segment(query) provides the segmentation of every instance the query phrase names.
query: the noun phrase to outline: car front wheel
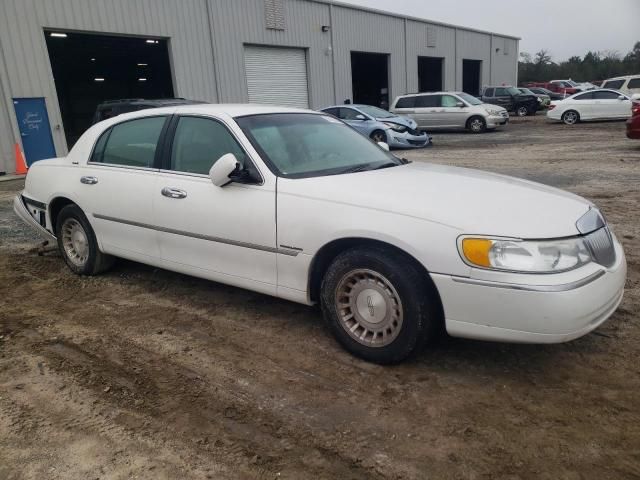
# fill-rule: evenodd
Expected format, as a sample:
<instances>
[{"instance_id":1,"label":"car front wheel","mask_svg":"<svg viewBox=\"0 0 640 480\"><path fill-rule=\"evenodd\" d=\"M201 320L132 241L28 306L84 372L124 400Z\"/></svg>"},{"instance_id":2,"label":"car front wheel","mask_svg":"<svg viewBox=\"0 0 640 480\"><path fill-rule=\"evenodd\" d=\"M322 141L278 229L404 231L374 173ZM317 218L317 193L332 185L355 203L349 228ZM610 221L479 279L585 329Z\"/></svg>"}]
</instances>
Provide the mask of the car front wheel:
<instances>
[{"instance_id":1,"label":"car front wheel","mask_svg":"<svg viewBox=\"0 0 640 480\"><path fill-rule=\"evenodd\" d=\"M523 105L518 107L517 106L516 112L517 116L522 117L529 115L529 107L525 106L527 105Z\"/></svg>"},{"instance_id":2,"label":"car front wheel","mask_svg":"<svg viewBox=\"0 0 640 480\"><path fill-rule=\"evenodd\" d=\"M486 121L481 117L476 116L469 119L467 126L468 130L474 133L483 133L486 129Z\"/></svg>"},{"instance_id":3,"label":"car front wheel","mask_svg":"<svg viewBox=\"0 0 640 480\"><path fill-rule=\"evenodd\" d=\"M331 264L323 280L321 288L321 305L324 317L336 339L350 352L366 360L382 364L392 364L404 360L435 334L439 320L438 299L435 287L424 271L400 253L377 247L367 248L357 248L341 253Z\"/></svg>"},{"instance_id":4,"label":"car front wheel","mask_svg":"<svg viewBox=\"0 0 640 480\"><path fill-rule=\"evenodd\" d=\"M56 231L59 250L68 266L73 272L79 275L94 275L106 270L112 266L114 258L99 251L94 231L82 211L77 205L68 205L61 210L56 221Z\"/></svg>"},{"instance_id":5,"label":"car front wheel","mask_svg":"<svg viewBox=\"0 0 640 480\"><path fill-rule=\"evenodd\" d=\"M373 141L377 143L382 142L387 142L387 136L385 132L381 130L375 130L375 131L371 133L370 137Z\"/></svg>"}]
</instances>

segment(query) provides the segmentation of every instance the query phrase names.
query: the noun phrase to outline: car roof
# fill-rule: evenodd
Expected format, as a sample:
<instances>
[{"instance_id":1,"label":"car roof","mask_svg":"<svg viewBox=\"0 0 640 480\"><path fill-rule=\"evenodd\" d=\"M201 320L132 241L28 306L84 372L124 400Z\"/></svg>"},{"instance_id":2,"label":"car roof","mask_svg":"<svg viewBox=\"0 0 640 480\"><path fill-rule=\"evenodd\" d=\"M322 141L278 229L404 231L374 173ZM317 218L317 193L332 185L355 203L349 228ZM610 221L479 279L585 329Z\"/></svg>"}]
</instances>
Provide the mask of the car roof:
<instances>
[{"instance_id":1,"label":"car roof","mask_svg":"<svg viewBox=\"0 0 640 480\"><path fill-rule=\"evenodd\" d=\"M321 114L312 110L286 107L252 104L190 104L188 105L180 105L149 109L123 114L114 118L131 119L141 116L171 114L184 114L191 113L207 115L207 114L220 116L225 115L234 118L251 115L269 114L278 113L302 113Z\"/></svg>"},{"instance_id":2,"label":"car roof","mask_svg":"<svg viewBox=\"0 0 640 480\"><path fill-rule=\"evenodd\" d=\"M196 100L192 100L181 98L146 99L142 98L134 98L130 99L124 99L108 100L100 103L98 108L104 108L121 105L126 105L159 106L166 106L196 104L201 104L206 102Z\"/></svg>"},{"instance_id":3,"label":"car roof","mask_svg":"<svg viewBox=\"0 0 640 480\"><path fill-rule=\"evenodd\" d=\"M614 77L607 79L604 82L612 81L617 80L625 80L629 79L640 78L640 74L636 74L634 75L630 75Z\"/></svg>"},{"instance_id":4,"label":"car roof","mask_svg":"<svg viewBox=\"0 0 640 480\"><path fill-rule=\"evenodd\" d=\"M399 95L398 98L405 97L409 97L427 95L448 94L459 95L464 93L465 92L453 91L439 91L435 92L420 92L407 94L403 95Z\"/></svg>"}]
</instances>

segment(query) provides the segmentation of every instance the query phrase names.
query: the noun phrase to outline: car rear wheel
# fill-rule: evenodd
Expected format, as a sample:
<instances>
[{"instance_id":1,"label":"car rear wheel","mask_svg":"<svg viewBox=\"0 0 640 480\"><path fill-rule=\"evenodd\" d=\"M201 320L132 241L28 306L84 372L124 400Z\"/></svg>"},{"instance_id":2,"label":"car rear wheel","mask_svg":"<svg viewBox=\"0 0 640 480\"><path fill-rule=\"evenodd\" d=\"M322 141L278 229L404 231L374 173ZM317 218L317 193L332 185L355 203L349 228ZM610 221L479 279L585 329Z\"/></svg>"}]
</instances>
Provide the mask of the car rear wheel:
<instances>
[{"instance_id":1,"label":"car rear wheel","mask_svg":"<svg viewBox=\"0 0 640 480\"><path fill-rule=\"evenodd\" d=\"M435 287L426 274L402 254L388 249L371 248L355 248L342 253L331 264L322 282L321 291L321 305L324 317L330 329L338 341L351 353L366 360L382 364L396 363L408 357L434 335L440 322L439 311L439 302Z\"/></svg>"},{"instance_id":2,"label":"car rear wheel","mask_svg":"<svg viewBox=\"0 0 640 480\"><path fill-rule=\"evenodd\" d=\"M56 223L56 231L59 249L68 267L75 273L79 275L94 275L104 271L112 266L114 258L101 252L98 247L95 234L85 215L77 205L68 205L62 209L58 215Z\"/></svg>"},{"instance_id":3,"label":"car rear wheel","mask_svg":"<svg viewBox=\"0 0 640 480\"><path fill-rule=\"evenodd\" d=\"M467 129L473 133L483 133L486 129L486 122L483 117L476 116L469 119L467 123Z\"/></svg>"},{"instance_id":4,"label":"car rear wheel","mask_svg":"<svg viewBox=\"0 0 640 480\"><path fill-rule=\"evenodd\" d=\"M578 111L570 110L563 113L562 118L563 123L567 124L568 125L573 125L579 122L580 118Z\"/></svg>"},{"instance_id":5,"label":"car rear wheel","mask_svg":"<svg viewBox=\"0 0 640 480\"><path fill-rule=\"evenodd\" d=\"M516 107L516 112L517 116L522 117L529 115L530 110L528 106L524 105L523 105Z\"/></svg>"},{"instance_id":6,"label":"car rear wheel","mask_svg":"<svg viewBox=\"0 0 640 480\"><path fill-rule=\"evenodd\" d=\"M387 142L387 136L385 132L381 130L376 130L371 133L370 137L373 141L377 143L380 142Z\"/></svg>"}]
</instances>

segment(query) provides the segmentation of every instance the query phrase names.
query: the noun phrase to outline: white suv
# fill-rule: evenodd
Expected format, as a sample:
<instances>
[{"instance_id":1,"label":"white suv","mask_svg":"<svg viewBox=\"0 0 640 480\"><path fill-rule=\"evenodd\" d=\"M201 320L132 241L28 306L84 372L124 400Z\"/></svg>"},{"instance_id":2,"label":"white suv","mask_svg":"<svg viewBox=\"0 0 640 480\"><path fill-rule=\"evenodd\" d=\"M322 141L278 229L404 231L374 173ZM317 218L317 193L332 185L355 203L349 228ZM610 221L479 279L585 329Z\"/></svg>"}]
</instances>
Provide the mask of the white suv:
<instances>
[{"instance_id":1,"label":"white suv","mask_svg":"<svg viewBox=\"0 0 640 480\"><path fill-rule=\"evenodd\" d=\"M625 76L612 78L607 80L603 83L602 88L612 89L627 95L631 96L640 93L640 75L631 75Z\"/></svg>"},{"instance_id":2,"label":"white suv","mask_svg":"<svg viewBox=\"0 0 640 480\"><path fill-rule=\"evenodd\" d=\"M417 122L419 129L429 130L440 129L466 129L474 133L480 133L508 123L509 117L507 110L502 107L484 103L477 98L463 92L434 92L403 95L396 98L391 107L390 111L396 114L409 116Z\"/></svg>"}]
</instances>

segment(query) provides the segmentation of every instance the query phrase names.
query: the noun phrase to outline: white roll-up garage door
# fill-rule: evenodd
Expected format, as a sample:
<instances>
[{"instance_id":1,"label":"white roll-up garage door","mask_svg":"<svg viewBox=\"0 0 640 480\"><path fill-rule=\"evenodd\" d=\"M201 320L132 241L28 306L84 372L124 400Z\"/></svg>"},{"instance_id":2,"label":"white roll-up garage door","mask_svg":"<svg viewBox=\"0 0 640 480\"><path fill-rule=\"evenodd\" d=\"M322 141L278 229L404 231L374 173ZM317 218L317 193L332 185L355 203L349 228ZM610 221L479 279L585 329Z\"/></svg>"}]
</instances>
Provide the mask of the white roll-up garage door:
<instances>
[{"instance_id":1,"label":"white roll-up garage door","mask_svg":"<svg viewBox=\"0 0 640 480\"><path fill-rule=\"evenodd\" d=\"M245 64L249 101L253 103L305 108L309 108L306 54L305 49L253 46L245 46Z\"/></svg>"}]
</instances>

